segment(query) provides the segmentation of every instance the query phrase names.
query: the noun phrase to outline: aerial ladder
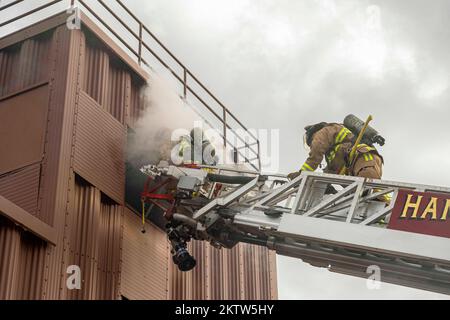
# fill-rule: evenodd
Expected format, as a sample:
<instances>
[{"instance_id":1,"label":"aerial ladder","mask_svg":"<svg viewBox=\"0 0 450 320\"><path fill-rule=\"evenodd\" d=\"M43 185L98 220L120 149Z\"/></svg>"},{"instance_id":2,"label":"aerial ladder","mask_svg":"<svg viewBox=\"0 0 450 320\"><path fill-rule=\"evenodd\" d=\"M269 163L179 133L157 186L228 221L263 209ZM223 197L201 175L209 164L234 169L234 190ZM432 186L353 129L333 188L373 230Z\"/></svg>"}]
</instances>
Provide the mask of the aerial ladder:
<instances>
[{"instance_id":1,"label":"aerial ladder","mask_svg":"<svg viewBox=\"0 0 450 320\"><path fill-rule=\"evenodd\" d=\"M261 174L257 172L223 167L194 166L182 167L162 163L157 166L152 166L142 169L148 176L149 182L142 194L143 202L149 202L163 209L167 221L166 232L172 247L173 260L183 272L195 267L196 261L188 252L188 242L193 239L208 242L216 248L231 248L240 242L267 247L281 255L297 258L314 266L326 268L330 271L364 278L368 278L368 271L372 265L380 269L381 281L450 295L450 238L390 229L388 223L400 190L440 194L450 196L450 188L378 180L313 172L304 172L291 182L282 174ZM392 198L390 203L382 202L380 198L387 195ZM330 184L336 191L328 194Z\"/></svg>"}]
</instances>

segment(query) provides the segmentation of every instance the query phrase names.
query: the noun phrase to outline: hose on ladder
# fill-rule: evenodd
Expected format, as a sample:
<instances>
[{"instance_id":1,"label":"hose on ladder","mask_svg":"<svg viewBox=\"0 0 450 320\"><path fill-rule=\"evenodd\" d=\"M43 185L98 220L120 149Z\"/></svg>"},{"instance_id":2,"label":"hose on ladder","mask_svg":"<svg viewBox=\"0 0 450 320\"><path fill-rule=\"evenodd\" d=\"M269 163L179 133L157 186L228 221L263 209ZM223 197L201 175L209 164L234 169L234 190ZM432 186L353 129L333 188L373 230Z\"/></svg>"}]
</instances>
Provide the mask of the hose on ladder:
<instances>
[{"instance_id":1,"label":"hose on ladder","mask_svg":"<svg viewBox=\"0 0 450 320\"><path fill-rule=\"evenodd\" d=\"M142 228L141 232L144 234L146 233L145 226L145 203L144 199L141 199L142 207Z\"/></svg>"}]
</instances>

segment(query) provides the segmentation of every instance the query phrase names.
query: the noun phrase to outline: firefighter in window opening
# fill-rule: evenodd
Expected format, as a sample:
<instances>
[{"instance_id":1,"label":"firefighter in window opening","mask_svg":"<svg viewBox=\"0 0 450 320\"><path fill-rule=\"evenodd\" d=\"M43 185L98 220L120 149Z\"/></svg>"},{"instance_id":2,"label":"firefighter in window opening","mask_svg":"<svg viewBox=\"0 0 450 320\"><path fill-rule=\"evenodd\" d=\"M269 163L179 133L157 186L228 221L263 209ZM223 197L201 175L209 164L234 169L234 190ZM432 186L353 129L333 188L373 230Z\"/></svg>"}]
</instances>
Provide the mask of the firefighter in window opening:
<instances>
[{"instance_id":1,"label":"firefighter in window opening","mask_svg":"<svg viewBox=\"0 0 450 320\"><path fill-rule=\"evenodd\" d=\"M196 127L191 130L190 135L185 135L180 138L178 156L183 159L183 164L189 164L206 165L215 166L218 162L218 158L216 154L216 150L201 128Z\"/></svg>"},{"instance_id":2,"label":"firefighter in window opening","mask_svg":"<svg viewBox=\"0 0 450 320\"><path fill-rule=\"evenodd\" d=\"M383 158L373 146L366 143L362 143L357 146L356 154L351 164L347 162L356 137L344 124L322 122L317 124L305 127L304 144L310 148L309 156L302 166L300 170L289 174L288 178L292 180L299 176L302 171L315 171L321 163L324 156L326 161L327 165L323 172L327 173L338 174L344 166L347 166L349 175L354 176L376 179L381 179L382 175Z\"/></svg>"}]
</instances>

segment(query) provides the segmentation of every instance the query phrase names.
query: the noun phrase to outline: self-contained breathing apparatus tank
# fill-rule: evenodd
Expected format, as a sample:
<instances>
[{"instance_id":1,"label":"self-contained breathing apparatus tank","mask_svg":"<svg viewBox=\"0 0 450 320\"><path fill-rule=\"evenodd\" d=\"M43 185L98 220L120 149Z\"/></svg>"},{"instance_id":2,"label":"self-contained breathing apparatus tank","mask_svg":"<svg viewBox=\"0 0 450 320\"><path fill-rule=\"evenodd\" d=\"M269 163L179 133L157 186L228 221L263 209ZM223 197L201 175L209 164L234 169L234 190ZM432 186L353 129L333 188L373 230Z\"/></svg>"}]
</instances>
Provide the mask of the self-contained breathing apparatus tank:
<instances>
[{"instance_id":1,"label":"self-contained breathing apparatus tank","mask_svg":"<svg viewBox=\"0 0 450 320\"><path fill-rule=\"evenodd\" d=\"M362 143L372 146L375 142L381 146L385 145L385 139L374 129L370 126L368 126L365 131L363 136ZM344 120L344 126L350 130L356 136L358 136L361 130L365 126L365 122L354 115L350 113Z\"/></svg>"}]
</instances>

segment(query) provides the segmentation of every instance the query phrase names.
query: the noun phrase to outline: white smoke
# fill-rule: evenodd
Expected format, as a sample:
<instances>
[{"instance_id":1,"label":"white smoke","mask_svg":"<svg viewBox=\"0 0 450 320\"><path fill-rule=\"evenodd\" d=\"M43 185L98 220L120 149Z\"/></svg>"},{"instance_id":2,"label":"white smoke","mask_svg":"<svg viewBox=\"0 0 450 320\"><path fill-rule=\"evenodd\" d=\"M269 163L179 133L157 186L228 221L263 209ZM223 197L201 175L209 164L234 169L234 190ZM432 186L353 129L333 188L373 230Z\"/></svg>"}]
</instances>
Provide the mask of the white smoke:
<instances>
[{"instance_id":1,"label":"white smoke","mask_svg":"<svg viewBox=\"0 0 450 320\"><path fill-rule=\"evenodd\" d=\"M150 164L157 164L162 160L173 160L174 156L174 150L177 150L179 139L182 135L189 135L193 127L201 127L204 131L206 136L214 147L221 162L231 163L231 156L229 150L225 151L223 147L223 141L217 130L212 129L204 119L190 106L187 101L176 94L176 89L163 77L155 73L151 73L151 78L147 86L141 91L141 97L144 102L144 111L141 117L137 121L134 128L134 132L130 134L131 138L128 142L128 161L135 166L140 167Z\"/></svg>"},{"instance_id":2,"label":"white smoke","mask_svg":"<svg viewBox=\"0 0 450 320\"><path fill-rule=\"evenodd\" d=\"M128 161L138 167L149 164L156 164L161 160L166 160L170 159L170 152L177 142L171 140L175 138L171 136L173 132L189 132L193 127L195 122L200 120L200 117L194 113L190 107L174 92L176 92L166 81L156 74L153 73L147 86L141 93L145 108L143 114L137 121L135 125L134 131L128 145Z\"/></svg>"}]
</instances>

